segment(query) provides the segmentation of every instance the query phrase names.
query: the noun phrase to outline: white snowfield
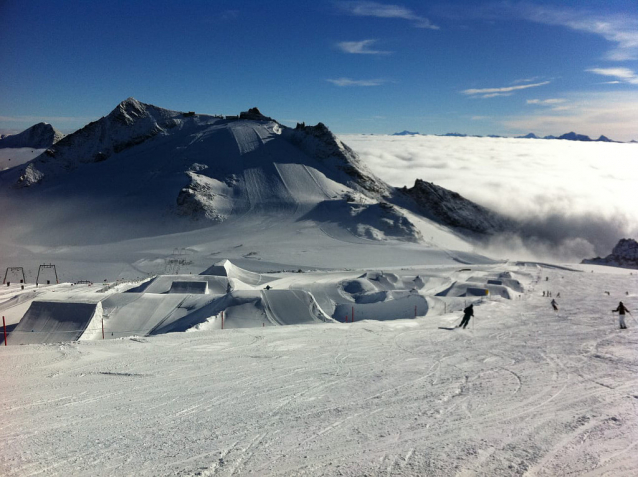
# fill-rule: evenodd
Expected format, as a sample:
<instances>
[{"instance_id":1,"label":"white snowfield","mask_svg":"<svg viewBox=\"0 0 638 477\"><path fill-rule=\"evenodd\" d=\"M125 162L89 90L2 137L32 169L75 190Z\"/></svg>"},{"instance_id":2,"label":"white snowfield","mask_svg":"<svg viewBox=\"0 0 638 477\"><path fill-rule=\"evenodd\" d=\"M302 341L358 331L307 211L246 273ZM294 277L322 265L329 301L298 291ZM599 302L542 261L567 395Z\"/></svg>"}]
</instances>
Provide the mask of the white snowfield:
<instances>
[{"instance_id":1,"label":"white snowfield","mask_svg":"<svg viewBox=\"0 0 638 477\"><path fill-rule=\"evenodd\" d=\"M629 330L618 330L618 315L611 312L621 299L636 316L638 275L627 270L581 265L582 272L528 265L501 265L501 281L516 280L526 289L512 300L493 296L475 305L475 316L466 330L456 329L462 314L434 307L423 318L400 320L226 329L105 340L0 347L0 423L0 474L9 476L66 475L311 475L432 475L625 476L638 474L638 323L627 315ZM342 292L358 298L390 286L401 271L390 271L340 280ZM412 276L413 282L427 289L447 290L450 286L442 277ZM559 304L559 312L554 312L542 291L551 291ZM265 293L275 314L280 304L269 301L280 292L274 287ZM292 285L307 274L290 274L282 280ZM470 283L471 273L457 270L456 275ZM254 306L248 298L235 308ZM116 292L105 301L128 294Z\"/></svg>"}]
</instances>

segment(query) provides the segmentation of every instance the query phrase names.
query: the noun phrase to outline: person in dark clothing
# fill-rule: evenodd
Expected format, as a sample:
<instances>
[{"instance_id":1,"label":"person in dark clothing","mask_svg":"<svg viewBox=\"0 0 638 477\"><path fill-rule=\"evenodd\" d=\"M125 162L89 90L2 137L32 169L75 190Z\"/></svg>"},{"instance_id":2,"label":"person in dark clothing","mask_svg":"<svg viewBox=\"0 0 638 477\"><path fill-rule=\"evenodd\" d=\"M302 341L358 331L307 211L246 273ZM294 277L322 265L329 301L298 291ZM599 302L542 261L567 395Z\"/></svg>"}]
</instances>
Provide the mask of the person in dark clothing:
<instances>
[{"instance_id":1,"label":"person in dark clothing","mask_svg":"<svg viewBox=\"0 0 638 477\"><path fill-rule=\"evenodd\" d=\"M462 311L464 311L464 315L462 321L458 326L458 327L462 327L464 330L466 327L468 323L469 325L470 317L474 317L473 310L473 305L471 304Z\"/></svg>"},{"instance_id":2,"label":"person in dark clothing","mask_svg":"<svg viewBox=\"0 0 638 477\"><path fill-rule=\"evenodd\" d=\"M554 300L556 299L552 299L551 304L554 310L554 311L558 311L558 303Z\"/></svg>"},{"instance_id":3,"label":"person in dark clothing","mask_svg":"<svg viewBox=\"0 0 638 477\"><path fill-rule=\"evenodd\" d=\"M631 313L624 305L622 301L618 305L617 309L611 311L614 312L618 312L619 314L619 319L620 329L627 329L625 321L625 313L627 312Z\"/></svg>"}]
</instances>

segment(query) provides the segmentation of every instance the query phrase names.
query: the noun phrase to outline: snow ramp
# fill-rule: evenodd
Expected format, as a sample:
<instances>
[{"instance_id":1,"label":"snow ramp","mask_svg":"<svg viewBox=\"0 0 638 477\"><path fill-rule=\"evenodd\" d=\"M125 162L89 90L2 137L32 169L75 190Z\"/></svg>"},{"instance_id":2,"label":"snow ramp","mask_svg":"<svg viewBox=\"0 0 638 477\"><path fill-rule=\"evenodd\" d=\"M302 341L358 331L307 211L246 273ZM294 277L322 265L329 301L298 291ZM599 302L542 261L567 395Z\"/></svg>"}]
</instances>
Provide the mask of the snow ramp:
<instances>
[{"instance_id":1,"label":"snow ramp","mask_svg":"<svg viewBox=\"0 0 638 477\"><path fill-rule=\"evenodd\" d=\"M325 314L317 304L312 295L307 292L300 290L262 290L261 294L266 314L268 318L273 324L284 325L310 324L324 322L332 322L333 320Z\"/></svg>"},{"instance_id":2,"label":"snow ramp","mask_svg":"<svg viewBox=\"0 0 638 477\"><path fill-rule=\"evenodd\" d=\"M102 308L100 303L84 303L41 301L35 300L31 305L24 316L16 327L7 338L7 343L12 345L50 343L79 340L90 322L95 316L101 314Z\"/></svg>"},{"instance_id":3,"label":"snow ramp","mask_svg":"<svg viewBox=\"0 0 638 477\"><path fill-rule=\"evenodd\" d=\"M110 339L136 335L144 336L149 334L157 327L171 320L186 314L188 311L181 306L189 297L189 295L173 294L154 294L150 293L138 294L119 293L110 296L102 302L105 334L105 338ZM101 327L93 327L84 334L83 339L90 340L102 339L102 334Z\"/></svg>"}]
</instances>

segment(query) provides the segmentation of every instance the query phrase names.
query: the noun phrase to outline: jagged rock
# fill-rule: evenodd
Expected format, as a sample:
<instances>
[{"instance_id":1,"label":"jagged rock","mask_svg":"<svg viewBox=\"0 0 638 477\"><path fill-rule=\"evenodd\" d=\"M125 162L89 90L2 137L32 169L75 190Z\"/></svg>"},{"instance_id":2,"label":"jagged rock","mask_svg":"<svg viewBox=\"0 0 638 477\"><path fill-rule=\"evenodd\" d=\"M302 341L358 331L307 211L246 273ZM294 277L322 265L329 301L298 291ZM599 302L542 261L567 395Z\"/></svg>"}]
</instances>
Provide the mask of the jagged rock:
<instances>
[{"instance_id":1,"label":"jagged rock","mask_svg":"<svg viewBox=\"0 0 638 477\"><path fill-rule=\"evenodd\" d=\"M314 126L306 126L299 123L292 132L291 141L305 152L323 162L336 167L345 173L348 177L347 185L365 194L378 198L391 196L391 188L378 178L361 163L357 155L353 150L338 139L322 122Z\"/></svg>"},{"instance_id":2,"label":"jagged rock","mask_svg":"<svg viewBox=\"0 0 638 477\"><path fill-rule=\"evenodd\" d=\"M33 185L41 182L45 175L35 167L33 163L30 163L25 169L23 173L19 178L17 183L17 187L29 187Z\"/></svg>"},{"instance_id":3,"label":"jagged rock","mask_svg":"<svg viewBox=\"0 0 638 477\"><path fill-rule=\"evenodd\" d=\"M0 148L21 148L25 147L37 149L41 149L50 147L64 137L64 134L58 131L49 124L43 122L35 125L18 134L5 136L0 139Z\"/></svg>"},{"instance_id":4,"label":"jagged rock","mask_svg":"<svg viewBox=\"0 0 638 477\"><path fill-rule=\"evenodd\" d=\"M404 194L413 199L422 214L446 225L454 227L458 227L482 234L491 234L513 229L513 225L510 221L483 207L466 199L457 193L431 183L417 179L414 186L409 189L405 187L399 190Z\"/></svg>"},{"instance_id":5,"label":"jagged rock","mask_svg":"<svg viewBox=\"0 0 638 477\"><path fill-rule=\"evenodd\" d=\"M264 116L257 107L254 107L245 112L241 112L239 116L240 119L257 120L268 121L272 121L272 118Z\"/></svg>"},{"instance_id":6,"label":"jagged rock","mask_svg":"<svg viewBox=\"0 0 638 477\"><path fill-rule=\"evenodd\" d=\"M586 259L581 262L587 264L605 265L626 268L633 268L638 269L638 242L633 239L621 239L613 249L611 254L604 258L597 257L592 259Z\"/></svg>"}]
</instances>

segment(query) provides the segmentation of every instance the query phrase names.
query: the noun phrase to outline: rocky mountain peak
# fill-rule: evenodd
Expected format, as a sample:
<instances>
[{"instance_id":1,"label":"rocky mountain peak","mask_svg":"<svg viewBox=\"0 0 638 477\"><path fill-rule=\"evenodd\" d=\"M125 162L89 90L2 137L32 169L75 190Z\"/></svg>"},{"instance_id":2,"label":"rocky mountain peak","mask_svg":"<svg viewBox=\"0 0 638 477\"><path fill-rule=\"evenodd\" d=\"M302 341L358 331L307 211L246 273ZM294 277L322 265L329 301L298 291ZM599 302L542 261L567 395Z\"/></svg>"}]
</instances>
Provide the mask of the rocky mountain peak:
<instances>
[{"instance_id":1,"label":"rocky mountain peak","mask_svg":"<svg viewBox=\"0 0 638 477\"><path fill-rule=\"evenodd\" d=\"M582 261L582 263L589 264L606 265L627 268L634 268L638 269L638 242L632 238L626 239L622 238L613 249L611 254L604 258L598 257L591 259L586 259Z\"/></svg>"}]
</instances>

